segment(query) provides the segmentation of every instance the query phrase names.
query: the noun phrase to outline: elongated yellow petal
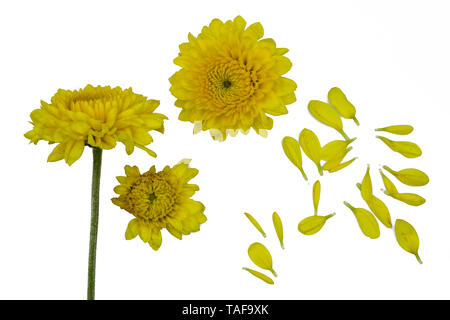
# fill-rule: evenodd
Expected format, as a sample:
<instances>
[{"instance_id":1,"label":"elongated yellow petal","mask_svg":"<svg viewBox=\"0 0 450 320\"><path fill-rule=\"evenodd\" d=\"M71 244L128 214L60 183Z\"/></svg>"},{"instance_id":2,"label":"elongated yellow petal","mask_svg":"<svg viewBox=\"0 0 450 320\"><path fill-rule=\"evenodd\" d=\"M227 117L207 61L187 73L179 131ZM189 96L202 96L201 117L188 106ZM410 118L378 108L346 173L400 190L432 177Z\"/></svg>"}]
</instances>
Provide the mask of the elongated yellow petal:
<instances>
[{"instance_id":1,"label":"elongated yellow petal","mask_svg":"<svg viewBox=\"0 0 450 320\"><path fill-rule=\"evenodd\" d=\"M393 175L401 182L409 186L423 186L429 183L429 178L425 173L420 170L412 168L404 169L399 171L395 171L390 168L387 166L383 166L384 169L389 172Z\"/></svg>"},{"instance_id":2,"label":"elongated yellow petal","mask_svg":"<svg viewBox=\"0 0 450 320\"><path fill-rule=\"evenodd\" d=\"M417 194L411 193L387 193L387 195L388 195L395 199L405 203L412 206L419 206L425 203L426 199Z\"/></svg>"},{"instance_id":3,"label":"elongated yellow petal","mask_svg":"<svg viewBox=\"0 0 450 320\"><path fill-rule=\"evenodd\" d=\"M318 208L320 197L321 189L321 185L319 180L318 180L314 183L313 188L313 200L314 210L314 214L317 215Z\"/></svg>"},{"instance_id":4,"label":"elongated yellow petal","mask_svg":"<svg viewBox=\"0 0 450 320\"><path fill-rule=\"evenodd\" d=\"M256 243L251 244L248 249L248 254L253 263L259 267L263 269L271 271L274 276L276 277L277 275L273 269L272 261L272 257L270 253L266 247L262 244L258 242L254 242Z\"/></svg>"},{"instance_id":5,"label":"elongated yellow petal","mask_svg":"<svg viewBox=\"0 0 450 320\"><path fill-rule=\"evenodd\" d=\"M320 164L321 156L321 147L320 142L318 138L314 132L310 130L305 128L301 132L299 136L299 142L301 147L305 153L316 165L319 171L320 175L323 175L323 171Z\"/></svg>"},{"instance_id":6,"label":"elongated yellow petal","mask_svg":"<svg viewBox=\"0 0 450 320\"><path fill-rule=\"evenodd\" d=\"M282 146L285 153L289 160L299 169L303 176L305 180L308 180L306 175L302 167L302 159L300 146L297 140L294 138L287 136L283 138L282 142Z\"/></svg>"},{"instance_id":7,"label":"elongated yellow petal","mask_svg":"<svg viewBox=\"0 0 450 320\"><path fill-rule=\"evenodd\" d=\"M324 102L317 100L311 100L308 105L308 109L311 114L315 119L324 124L333 128L339 132L346 140L350 140L343 130L343 126L342 121L338 113L328 104Z\"/></svg>"},{"instance_id":8,"label":"elongated yellow petal","mask_svg":"<svg viewBox=\"0 0 450 320\"><path fill-rule=\"evenodd\" d=\"M244 213L245 215L249 220L255 227L263 236L264 237L266 237L266 235L262 228L255 218L250 214L248 213Z\"/></svg>"},{"instance_id":9,"label":"elongated yellow petal","mask_svg":"<svg viewBox=\"0 0 450 320\"><path fill-rule=\"evenodd\" d=\"M368 164L367 169L365 175L362 181L361 188L361 194L363 199L367 201L367 200L371 198L372 194L372 184L370 174L370 167Z\"/></svg>"},{"instance_id":10,"label":"elongated yellow petal","mask_svg":"<svg viewBox=\"0 0 450 320\"><path fill-rule=\"evenodd\" d=\"M329 90L328 94L328 98L329 102L338 112L343 118L349 119L353 119L356 124L359 125L359 122L356 117L356 110L352 103L348 101L346 96L340 88L334 87Z\"/></svg>"},{"instance_id":11,"label":"elongated yellow petal","mask_svg":"<svg viewBox=\"0 0 450 320\"><path fill-rule=\"evenodd\" d=\"M380 136L375 136L382 141L390 148L394 151L403 155L404 157L409 158L416 158L422 155L422 151L418 145L412 142L406 141L394 141L384 137Z\"/></svg>"},{"instance_id":12,"label":"elongated yellow petal","mask_svg":"<svg viewBox=\"0 0 450 320\"><path fill-rule=\"evenodd\" d=\"M316 233L321 230L327 220L335 215L335 213L325 216L317 216L319 215L310 216L304 219L299 223L298 228L299 232L300 232L305 235L312 235Z\"/></svg>"},{"instance_id":13,"label":"elongated yellow petal","mask_svg":"<svg viewBox=\"0 0 450 320\"><path fill-rule=\"evenodd\" d=\"M353 213L356 218L361 230L363 234L370 238L375 239L380 236L380 231L378 223L372 213L367 210L363 208L355 208L345 201L344 203Z\"/></svg>"},{"instance_id":14,"label":"elongated yellow petal","mask_svg":"<svg viewBox=\"0 0 450 320\"><path fill-rule=\"evenodd\" d=\"M278 212L274 212L272 216L272 218L275 230L278 238L280 242L281 247L284 249L283 236L284 238L283 231L283 227L281 219L277 213Z\"/></svg>"},{"instance_id":15,"label":"elongated yellow petal","mask_svg":"<svg viewBox=\"0 0 450 320\"><path fill-rule=\"evenodd\" d=\"M352 158L352 159L338 165L327 170L327 171L331 173L336 172L345 168L355 161L355 160L359 158L357 157Z\"/></svg>"},{"instance_id":16,"label":"elongated yellow petal","mask_svg":"<svg viewBox=\"0 0 450 320\"><path fill-rule=\"evenodd\" d=\"M419 238L417 233L413 226L407 222L401 219L397 219L395 223L395 233L397 241L401 248L410 253L415 255L419 263L422 264L422 260L420 258L418 253L419 247Z\"/></svg>"},{"instance_id":17,"label":"elongated yellow petal","mask_svg":"<svg viewBox=\"0 0 450 320\"><path fill-rule=\"evenodd\" d=\"M255 270L254 270L247 268L243 267L245 268L242 269L247 271L256 277L260 279L269 284L273 285L274 283L274 281L269 277L262 273Z\"/></svg>"},{"instance_id":18,"label":"elongated yellow petal","mask_svg":"<svg viewBox=\"0 0 450 320\"><path fill-rule=\"evenodd\" d=\"M414 129L412 126L408 125L392 125L394 126L389 126L375 129L375 131L382 131L394 134L401 135L405 135L410 134L413 130Z\"/></svg>"},{"instance_id":19,"label":"elongated yellow petal","mask_svg":"<svg viewBox=\"0 0 450 320\"><path fill-rule=\"evenodd\" d=\"M328 143L324 146L322 147L321 152L321 160L329 161L330 160L334 158L336 158L336 156L345 152L349 144L356 140L358 138L354 138L346 141L342 140L335 140Z\"/></svg>"},{"instance_id":20,"label":"elongated yellow petal","mask_svg":"<svg viewBox=\"0 0 450 320\"><path fill-rule=\"evenodd\" d=\"M397 189L390 179L385 175L384 174L380 168L379 171L381 175L386 191L385 193L389 195L390 194L398 193Z\"/></svg>"},{"instance_id":21,"label":"elongated yellow petal","mask_svg":"<svg viewBox=\"0 0 450 320\"><path fill-rule=\"evenodd\" d=\"M386 205L380 199L373 195L369 198L369 199L365 200L367 204L372 212L378 219L381 222L388 228L392 228L392 225L390 213ZM357 186L361 191L361 184L357 184Z\"/></svg>"},{"instance_id":22,"label":"elongated yellow petal","mask_svg":"<svg viewBox=\"0 0 450 320\"><path fill-rule=\"evenodd\" d=\"M334 157L333 157L327 161L326 162L323 167L324 170L329 170L339 165L348 153L349 152L354 148L352 147L348 147L350 148L345 149L340 152L335 154Z\"/></svg>"}]
</instances>

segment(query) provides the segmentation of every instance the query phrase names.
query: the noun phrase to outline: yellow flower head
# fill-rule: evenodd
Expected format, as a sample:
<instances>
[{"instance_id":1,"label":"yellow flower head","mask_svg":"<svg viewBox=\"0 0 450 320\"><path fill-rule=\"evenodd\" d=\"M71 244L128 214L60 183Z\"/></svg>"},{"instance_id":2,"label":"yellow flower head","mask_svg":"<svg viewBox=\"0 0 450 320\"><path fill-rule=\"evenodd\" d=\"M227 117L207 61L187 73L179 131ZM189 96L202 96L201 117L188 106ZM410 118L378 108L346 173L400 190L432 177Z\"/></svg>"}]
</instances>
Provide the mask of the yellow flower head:
<instances>
[{"instance_id":1,"label":"yellow flower head","mask_svg":"<svg viewBox=\"0 0 450 320\"><path fill-rule=\"evenodd\" d=\"M198 174L198 170L188 166L189 161L182 161L171 168L167 165L162 171L156 172L154 165L149 171L141 175L137 167L125 166L126 176L118 176L119 185L113 189L120 196L112 199L113 203L135 216L129 223L124 237L129 240L139 235L142 240L150 245L154 250L158 250L162 241L161 229L166 228L175 238L182 239L182 234L186 235L200 230L200 225L207 220L204 214L205 207L201 202L190 199L199 188L196 184L187 183Z\"/></svg>"},{"instance_id":2,"label":"yellow flower head","mask_svg":"<svg viewBox=\"0 0 450 320\"><path fill-rule=\"evenodd\" d=\"M112 88L108 86L104 87L88 85L83 89L73 91L61 89L51 98L51 104L41 101L41 107L32 111L30 116L32 120L33 129L24 135L34 144L41 140L45 140L51 143L58 143L48 158L49 163L64 159L70 165L80 158L86 145L103 149L113 149L118 141L125 145L127 154L132 154L135 146L146 151L152 156L157 156L154 152L144 147L154 141L148 131L155 130L164 133L163 121L168 118L163 114L153 113L159 105L159 101L148 99L141 95L133 93L131 88L123 90L119 87Z\"/></svg>"},{"instance_id":3,"label":"yellow flower head","mask_svg":"<svg viewBox=\"0 0 450 320\"><path fill-rule=\"evenodd\" d=\"M208 27L204 27L196 39L191 33L188 37L189 42L181 44L179 56L174 59L174 63L182 68L169 79L172 85L170 90L177 99L175 105L182 109L179 115L179 120L195 123L194 132L209 130L215 140L224 140L227 134L234 136L240 130L245 133L251 128L264 137L273 126L273 121L267 114L276 116L288 113L286 105L297 101L294 92L297 86L295 82L282 76L290 70L292 64L290 60L283 56L289 49L277 48L274 39L262 39L264 32L261 23L254 23L246 28L246 21L238 15L233 21L229 20L224 23L215 18Z\"/></svg>"}]
</instances>

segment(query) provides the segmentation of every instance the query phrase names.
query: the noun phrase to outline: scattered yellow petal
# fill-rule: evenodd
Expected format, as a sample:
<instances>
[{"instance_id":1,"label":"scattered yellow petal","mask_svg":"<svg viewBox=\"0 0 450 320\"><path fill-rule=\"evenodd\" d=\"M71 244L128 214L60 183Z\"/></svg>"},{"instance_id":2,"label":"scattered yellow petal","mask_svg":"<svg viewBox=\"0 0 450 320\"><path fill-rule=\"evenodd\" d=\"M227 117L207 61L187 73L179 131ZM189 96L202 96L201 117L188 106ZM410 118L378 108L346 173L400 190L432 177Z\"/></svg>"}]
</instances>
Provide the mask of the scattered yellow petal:
<instances>
[{"instance_id":1,"label":"scattered yellow petal","mask_svg":"<svg viewBox=\"0 0 450 320\"><path fill-rule=\"evenodd\" d=\"M255 218L250 214L248 213L244 213L245 215L249 220L255 227L263 236L264 237L266 237L266 235L262 228Z\"/></svg>"},{"instance_id":2,"label":"scattered yellow petal","mask_svg":"<svg viewBox=\"0 0 450 320\"><path fill-rule=\"evenodd\" d=\"M305 153L316 165L320 174L323 175L323 171L320 163L321 157L321 147L320 142L318 138L314 132L310 130L305 128L301 132L299 136L299 142L301 147Z\"/></svg>"},{"instance_id":3,"label":"scattered yellow petal","mask_svg":"<svg viewBox=\"0 0 450 320\"><path fill-rule=\"evenodd\" d=\"M298 228L299 232L300 232L305 235L312 235L316 233L321 230L327 220L335 215L335 213L333 213L326 216L317 216L319 215L310 216L304 219L299 223Z\"/></svg>"},{"instance_id":4,"label":"scattered yellow petal","mask_svg":"<svg viewBox=\"0 0 450 320\"><path fill-rule=\"evenodd\" d=\"M390 148L394 151L399 153L408 158L416 158L422 155L422 151L418 145L412 142L406 141L394 141L384 137L380 136L375 136L382 141Z\"/></svg>"},{"instance_id":5,"label":"scattered yellow petal","mask_svg":"<svg viewBox=\"0 0 450 320\"><path fill-rule=\"evenodd\" d=\"M340 88L334 87L329 90L328 94L328 98L329 102L338 112L343 118L349 119L353 119L355 123L359 126L359 122L356 117L356 110L352 103L348 101L346 96Z\"/></svg>"},{"instance_id":6,"label":"scattered yellow petal","mask_svg":"<svg viewBox=\"0 0 450 320\"><path fill-rule=\"evenodd\" d=\"M390 168L387 166L383 166L384 169L389 172L393 175L401 182L409 186L423 186L429 183L429 178L425 173L420 170L412 168L404 169L399 171L395 171Z\"/></svg>"},{"instance_id":7,"label":"scattered yellow petal","mask_svg":"<svg viewBox=\"0 0 450 320\"><path fill-rule=\"evenodd\" d=\"M274 281L269 277L262 273L255 270L254 270L247 268L243 267L245 268L242 269L247 271L256 277L264 281L269 284L273 285L274 283Z\"/></svg>"},{"instance_id":8,"label":"scattered yellow petal","mask_svg":"<svg viewBox=\"0 0 450 320\"><path fill-rule=\"evenodd\" d=\"M328 104L324 102L317 100L311 100L308 105L308 109L311 114L315 119L324 124L333 128L339 132L346 140L350 140L343 130L343 125L340 116L335 109L334 109Z\"/></svg>"},{"instance_id":9,"label":"scattered yellow petal","mask_svg":"<svg viewBox=\"0 0 450 320\"><path fill-rule=\"evenodd\" d=\"M406 251L410 253L415 255L419 263L422 264L422 260L420 258L418 253L419 245L419 238L417 233L413 226L407 222L401 219L397 219L395 223L395 233L398 244Z\"/></svg>"},{"instance_id":10,"label":"scattered yellow petal","mask_svg":"<svg viewBox=\"0 0 450 320\"><path fill-rule=\"evenodd\" d=\"M274 212L272 216L274 227L281 246L283 250L284 249L283 236L283 227L281 219L277 213L278 212Z\"/></svg>"},{"instance_id":11,"label":"scattered yellow petal","mask_svg":"<svg viewBox=\"0 0 450 320\"><path fill-rule=\"evenodd\" d=\"M394 134L401 135L407 135L412 132L414 128L412 126L408 125L392 125L394 126L389 126L375 129L375 131L382 131Z\"/></svg>"},{"instance_id":12,"label":"scattered yellow petal","mask_svg":"<svg viewBox=\"0 0 450 320\"><path fill-rule=\"evenodd\" d=\"M313 188L313 200L314 210L314 214L317 215L318 208L320 197L321 189L321 185L319 180L318 180L314 183Z\"/></svg>"},{"instance_id":13,"label":"scattered yellow petal","mask_svg":"<svg viewBox=\"0 0 450 320\"><path fill-rule=\"evenodd\" d=\"M303 176L305 180L309 180L308 179L302 167L302 159L300 146L298 141L294 138L287 136L283 138L282 142L282 146L285 153L289 160L299 169Z\"/></svg>"},{"instance_id":14,"label":"scattered yellow petal","mask_svg":"<svg viewBox=\"0 0 450 320\"><path fill-rule=\"evenodd\" d=\"M251 244L248 249L248 254L253 263L259 267L263 269L271 271L274 276L276 277L277 275L273 269L272 261L272 257L270 253L266 247L262 244L258 242L254 242L256 243Z\"/></svg>"},{"instance_id":15,"label":"scattered yellow petal","mask_svg":"<svg viewBox=\"0 0 450 320\"><path fill-rule=\"evenodd\" d=\"M347 202L343 202L353 213L358 223L363 234L370 238L375 239L380 236L380 231L378 223L372 213L367 210L363 208L355 208Z\"/></svg>"}]
</instances>

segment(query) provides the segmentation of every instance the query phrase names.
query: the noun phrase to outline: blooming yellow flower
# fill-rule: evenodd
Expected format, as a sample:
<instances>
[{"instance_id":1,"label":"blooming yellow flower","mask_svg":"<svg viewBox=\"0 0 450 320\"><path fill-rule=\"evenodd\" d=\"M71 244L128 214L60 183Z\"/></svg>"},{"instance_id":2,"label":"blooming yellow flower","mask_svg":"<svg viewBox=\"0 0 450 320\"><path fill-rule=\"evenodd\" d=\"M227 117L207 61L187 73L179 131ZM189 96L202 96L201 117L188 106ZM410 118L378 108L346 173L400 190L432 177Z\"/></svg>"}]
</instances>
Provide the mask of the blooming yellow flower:
<instances>
[{"instance_id":1,"label":"blooming yellow flower","mask_svg":"<svg viewBox=\"0 0 450 320\"><path fill-rule=\"evenodd\" d=\"M129 223L124 237L129 240L139 235L142 240L150 245L154 250L158 250L162 241L161 229L165 228L175 237L181 240L182 234L186 235L200 230L200 225L207 220L204 214L205 207L201 202L190 199L199 188L196 184L186 183L198 174L198 170L188 166L189 161L182 161L171 168L167 165L162 171L156 172L154 165L149 171L141 175L137 167L125 166L126 176L118 176L119 185L113 189L120 196L112 199L113 203L135 216Z\"/></svg>"},{"instance_id":2,"label":"blooming yellow flower","mask_svg":"<svg viewBox=\"0 0 450 320\"><path fill-rule=\"evenodd\" d=\"M286 106L296 101L294 92L297 86L295 82L282 76L289 71L292 65L291 61L283 55L289 50L284 48L277 48L274 39L262 39L264 32L261 23L254 23L246 28L246 21L238 15L233 21L229 20L224 23L215 18L208 27L204 27L197 38L189 33L188 38L189 42L181 44L179 56L174 59L174 63L182 68L173 75L170 79L172 94L177 98L175 105L182 109L179 115L179 120L195 123L194 132L209 130L215 140L224 140L229 133L232 137L240 130L246 134L251 128L264 137L273 126L273 121L267 114L275 116L289 113Z\"/></svg>"},{"instance_id":3,"label":"blooming yellow flower","mask_svg":"<svg viewBox=\"0 0 450 320\"><path fill-rule=\"evenodd\" d=\"M24 135L34 144L41 140L45 140L51 143L58 143L48 158L49 163L64 159L70 165L80 158L86 145L103 149L113 149L118 141L125 145L127 154L132 154L135 146L146 151L152 156L157 156L153 151L145 147L154 140L147 131L154 130L164 133L163 121L168 118L164 114L152 113L159 105L159 101L148 99L141 95L133 93L131 88L123 90L119 87L112 88L108 86L104 87L88 85L83 89L73 91L61 89L51 98L51 104L41 101L41 107L32 111L30 116L32 120L33 129Z\"/></svg>"}]
</instances>

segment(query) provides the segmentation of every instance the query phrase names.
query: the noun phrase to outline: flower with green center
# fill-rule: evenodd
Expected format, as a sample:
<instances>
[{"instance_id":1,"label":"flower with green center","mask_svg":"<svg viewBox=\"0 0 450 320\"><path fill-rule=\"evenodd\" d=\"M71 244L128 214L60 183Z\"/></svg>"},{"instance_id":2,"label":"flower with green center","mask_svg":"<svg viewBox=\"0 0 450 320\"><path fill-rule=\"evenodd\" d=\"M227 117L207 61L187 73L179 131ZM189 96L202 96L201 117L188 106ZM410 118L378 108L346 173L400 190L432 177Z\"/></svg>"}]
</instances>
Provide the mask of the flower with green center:
<instances>
[{"instance_id":1,"label":"flower with green center","mask_svg":"<svg viewBox=\"0 0 450 320\"><path fill-rule=\"evenodd\" d=\"M150 245L154 250L158 250L162 241L161 229L165 228L176 238L181 239L183 234L187 235L200 230L200 225L207 220L203 213L205 209L203 203L190 199L199 188L196 184L187 183L198 174L198 170L188 166L189 161L183 160L172 168L167 166L161 171L157 172L154 166L141 175L137 167L125 166L126 176L118 176L119 185L113 189L120 196L112 199L113 203L132 214L135 218L129 222L125 235L126 240L134 239L138 234L142 240Z\"/></svg>"},{"instance_id":2,"label":"flower with green center","mask_svg":"<svg viewBox=\"0 0 450 320\"><path fill-rule=\"evenodd\" d=\"M234 137L239 130L246 134L252 127L258 134L265 136L273 126L273 120L268 115L278 116L289 113L286 106L296 101L295 91L297 86L295 82L282 76L289 71L292 65L291 61L283 55L289 50L284 48L277 48L274 39L262 39L264 32L261 23L254 23L246 28L246 21L238 15L234 20L225 22L215 19L196 37L189 33L188 38L189 42L181 44L179 56L173 62L182 68L170 78L172 94L177 98L175 105L181 108L179 120L195 123L194 132L210 130L213 139L221 141L229 134Z\"/></svg>"},{"instance_id":3,"label":"flower with green center","mask_svg":"<svg viewBox=\"0 0 450 320\"><path fill-rule=\"evenodd\" d=\"M47 140L50 144L58 143L48 158L49 162L65 159L66 163L70 165L80 158L86 145L103 149L113 149L118 141L125 145L127 154L131 154L135 146L146 151L152 156L156 156L155 152L145 147L154 140L148 131L155 130L163 133L165 115L153 112L159 105L159 101L145 98L145 96L133 93L131 88L123 90L119 87L101 86L94 87L89 84L83 89L71 91L60 89L51 99L51 104L41 101L41 107L32 111L30 116L32 121L33 129L26 133L25 137L35 144L41 140Z\"/></svg>"}]
</instances>

